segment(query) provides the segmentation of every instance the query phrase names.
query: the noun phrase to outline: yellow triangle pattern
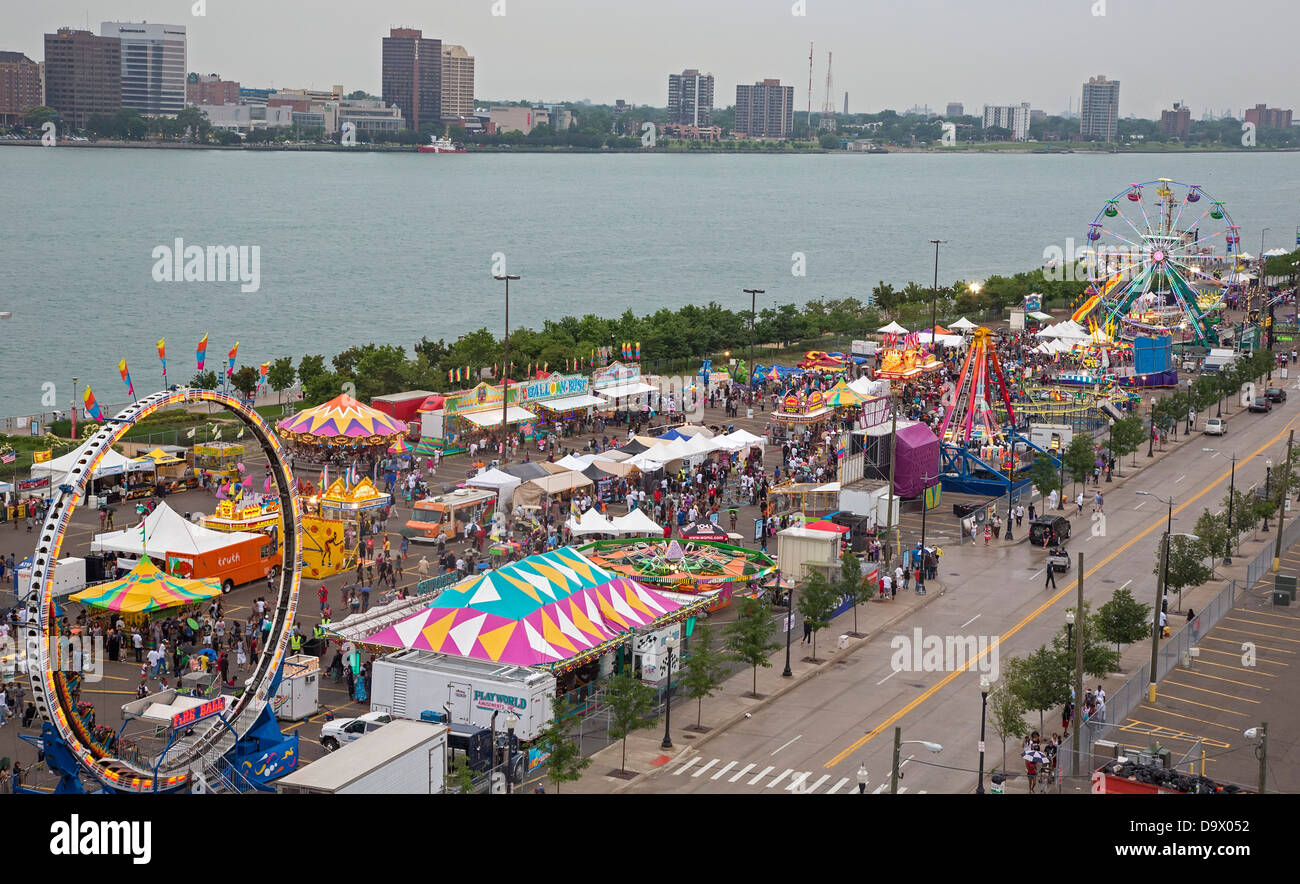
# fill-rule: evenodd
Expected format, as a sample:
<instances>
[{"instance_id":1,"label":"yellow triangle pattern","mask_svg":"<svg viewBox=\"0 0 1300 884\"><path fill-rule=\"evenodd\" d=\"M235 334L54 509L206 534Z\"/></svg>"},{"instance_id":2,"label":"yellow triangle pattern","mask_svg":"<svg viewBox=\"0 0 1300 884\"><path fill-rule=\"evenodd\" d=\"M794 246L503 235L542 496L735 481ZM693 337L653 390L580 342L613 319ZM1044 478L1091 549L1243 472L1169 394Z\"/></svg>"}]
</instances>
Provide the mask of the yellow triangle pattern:
<instances>
[{"instance_id":1,"label":"yellow triangle pattern","mask_svg":"<svg viewBox=\"0 0 1300 884\"><path fill-rule=\"evenodd\" d=\"M655 619L655 615L647 605L639 598L634 589L626 585L617 589L611 585L610 592L619 592L629 606L647 616L649 620Z\"/></svg>"},{"instance_id":2,"label":"yellow triangle pattern","mask_svg":"<svg viewBox=\"0 0 1300 884\"><path fill-rule=\"evenodd\" d=\"M532 599L539 604L545 604L539 595L535 587L525 581L506 573L502 570L497 570L497 575L507 580L513 585Z\"/></svg>"},{"instance_id":3,"label":"yellow triangle pattern","mask_svg":"<svg viewBox=\"0 0 1300 884\"><path fill-rule=\"evenodd\" d=\"M421 632L433 650L440 650L454 621L457 611L452 609L445 616L434 622L427 625Z\"/></svg>"},{"instance_id":4,"label":"yellow triangle pattern","mask_svg":"<svg viewBox=\"0 0 1300 884\"><path fill-rule=\"evenodd\" d=\"M561 631L556 623L543 611L541 617L543 629L542 633L547 642L555 646L564 648L572 653L576 653L578 649L574 646L569 638Z\"/></svg>"},{"instance_id":5,"label":"yellow triangle pattern","mask_svg":"<svg viewBox=\"0 0 1300 884\"><path fill-rule=\"evenodd\" d=\"M479 641L494 662L499 660L511 636L518 625L517 621L507 623L501 627L481 633L478 637Z\"/></svg>"},{"instance_id":6,"label":"yellow triangle pattern","mask_svg":"<svg viewBox=\"0 0 1300 884\"><path fill-rule=\"evenodd\" d=\"M621 626L625 629L629 628L629 624L624 620L606 599L596 594L596 596L601 613L605 618L614 622Z\"/></svg>"},{"instance_id":7,"label":"yellow triangle pattern","mask_svg":"<svg viewBox=\"0 0 1300 884\"><path fill-rule=\"evenodd\" d=\"M606 637L603 631L590 620L577 602L571 597L569 601L570 616L575 626L583 632L596 637L602 642Z\"/></svg>"}]
</instances>

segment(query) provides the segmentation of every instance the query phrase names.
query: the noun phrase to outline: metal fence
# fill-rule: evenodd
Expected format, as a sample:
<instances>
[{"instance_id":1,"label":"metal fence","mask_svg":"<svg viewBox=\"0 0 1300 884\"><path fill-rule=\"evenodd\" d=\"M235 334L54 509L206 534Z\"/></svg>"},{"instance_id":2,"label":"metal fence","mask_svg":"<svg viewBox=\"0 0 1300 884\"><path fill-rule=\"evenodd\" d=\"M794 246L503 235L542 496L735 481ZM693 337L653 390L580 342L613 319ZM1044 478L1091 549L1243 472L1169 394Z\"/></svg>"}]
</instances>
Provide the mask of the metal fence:
<instances>
[{"instance_id":1,"label":"metal fence","mask_svg":"<svg viewBox=\"0 0 1300 884\"><path fill-rule=\"evenodd\" d=\"M1254 587L1259 578L1271 570L1276 540L1271 536L1265 546L1249 564L1244 588L1248 590ZM1300 539L1300 518L1294 518L1283 528L1282 549L1286 550Z\"/></svg>"}]
</instances>

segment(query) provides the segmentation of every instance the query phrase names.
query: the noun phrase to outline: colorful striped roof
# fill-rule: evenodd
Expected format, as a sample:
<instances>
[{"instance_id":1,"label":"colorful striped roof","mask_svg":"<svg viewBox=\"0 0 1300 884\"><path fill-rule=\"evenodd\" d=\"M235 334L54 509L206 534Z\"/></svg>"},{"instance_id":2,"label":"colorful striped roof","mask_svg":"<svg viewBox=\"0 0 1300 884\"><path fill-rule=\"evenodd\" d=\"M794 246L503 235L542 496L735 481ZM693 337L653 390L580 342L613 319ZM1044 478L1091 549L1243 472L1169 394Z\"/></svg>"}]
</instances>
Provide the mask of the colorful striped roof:
<instances>
[{"instance_id":1,"label":"colorful striped roof","mask_svg":"<svg viewBox=\"0 0 1300 884\"><path fill-rule=\"evenodd\" d=\"M356 445L388 445L405 435L407 427L404 422L363 404L346 394L342 394L328 402L286 418L276 425L281 437L305 443Z\"/></svg>"},{"instance_id":2,"label":"colorful striped roof","mask_svg":"<svg viewBox=\"0 0 1300 884\"><path fill-rule=\"evenodd\" d=\"M214 579L188 579L166 574L158 569L148 557L142 557L131 572L119 580L96 585L73 595L69 600L94 607L127 613L143 613L186 605L214 598L222 594L220 583Z\"/></svg>"}]
</instances>

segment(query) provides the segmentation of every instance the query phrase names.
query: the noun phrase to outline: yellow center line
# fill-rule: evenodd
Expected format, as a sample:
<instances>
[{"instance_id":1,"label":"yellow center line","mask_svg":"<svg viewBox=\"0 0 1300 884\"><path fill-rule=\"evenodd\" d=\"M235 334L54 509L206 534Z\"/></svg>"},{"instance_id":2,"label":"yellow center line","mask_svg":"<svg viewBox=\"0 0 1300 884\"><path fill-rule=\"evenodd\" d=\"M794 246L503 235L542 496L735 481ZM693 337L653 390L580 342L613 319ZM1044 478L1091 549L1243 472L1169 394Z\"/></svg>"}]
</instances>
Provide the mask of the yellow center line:
<instances>
[{"instance_id":1,"label":"yellow center line","mask_svg":"<svg viewBox=\"0 0 1300 884\"><path fill-rule=\"evenodd\" d=\"M1185 684L1173 681L1166 678L1165 684L1204 692L1231 699L1238 700L1254 704L1260 704L1259 700L1245 698L1232 694L1228 694L1199 687Z\"/></svg>"},{"instance_id":2,"label":"yellow center line","mask_svg":"<svg viewBox=\"0 0 1300 884\"><path fill-rule=\"evenodd\" d=\"M859 738L824 764L824 768L832 768L912 711L964 673L1000 644L1013 636L1069 594L1078 583L1076 578L1005 633L996 641L907 704L865 735ZM1092 576L1116 558L1166 523L1166 518L1157 518L1149 527L1136 535L1083 574L1084 579ZM1214 481L1174 510L1177 515L1231 477L1231 470L1223 473ZM1248 461L1258 456L1282 438L1300 418L1291 419L1282 430L1243 460Z\"/></svg>"}]
</instances>

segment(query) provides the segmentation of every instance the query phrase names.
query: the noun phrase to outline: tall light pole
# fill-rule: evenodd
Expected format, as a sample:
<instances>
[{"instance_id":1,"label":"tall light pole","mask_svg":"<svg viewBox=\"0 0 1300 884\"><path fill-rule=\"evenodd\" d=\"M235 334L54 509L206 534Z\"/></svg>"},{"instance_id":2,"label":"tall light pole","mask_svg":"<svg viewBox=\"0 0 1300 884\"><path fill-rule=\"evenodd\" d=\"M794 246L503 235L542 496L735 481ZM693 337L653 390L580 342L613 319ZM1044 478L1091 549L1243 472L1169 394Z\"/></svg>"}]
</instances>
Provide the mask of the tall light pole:
<instances>
[{"instance_id":1,"label":"tall light pole","mask_svg":"<svg viewBox=\"0 0 1300 884\"><path fill-rule=\"evenodd\" d=\"M1112 482L1111 467L1111 462L1114 458L1113 451L1113 430L1115 423L1114 418L1108 418L1108 422L1107 465L1105 480L1107 483Z\"/></svg>"},{"instance_id":2,"label":"tall light pole","mask_svg":"<svg viewBox=\"0 0 1300 884\"><path fill-rule=\"evenodd\" d=\"M1264 496L1266 501L1271 498L1271 474L1273 463L1271 459L1266 459L1266 482ZM1268 517L1267 511L1264 514L1262 532L1269 532Z\"/></svg>"},{"instance_id":3,"label":"tall light pole","mask_svg":"<svg viewBox=\"0 0 1300 884\"><path fill-rule=\"evenodd\" d=\"M71 428L70 432L71 438L75 441L77 438L76 430L77 412L77 392L78 378L73 376L74 394L71 405Z\"/></svg>"},{"instance_id":4,"label":"tall light pole","mask_svg":"<svg viewBox=\"0 0 1300 884\"><path fill-rule=\"evenodd\" d=\"M1168 505L1168 515L1167 528L1163 538L1162 551L1161 578L1157 585L1157 593L1155 602L1151 660L1150 665L1150 681L1148 691L1148 702L1154 703L1156 698L1158 657L1161 632L1160 618L1163 611L1163 603L1167 585L1172 531L1172 520L1173 498L1164 499L1145 491L1137 491L1139 495L1156 497L1159 501Z\"/></svg>"},{"instance_id":5,"label":"tall light pole","mask_svg":"<svg viewBox=\"0 0 1300 884\"><path fill-rule=\"evenodd\" d=\"M901 741L901 727L895 727L893 751L893 760L891 772L891 778L890 795L898 795L898 781L902 776L900 769L900 750L902 744L920 744L929 751L935 753L942 751L942 745L934 742L917 740Z\"/></svg>"},{"instance_id":6,"label":"tall light pole","mask_svg":"<svg viewBox=\"0 0 1300 884\"><path fill-rule=\"evenodd\" d=\"M747 378L747 386L753 387L753 374L755 369L754 354L756 339L756 299L758 294L765 294L765 290L753 289L743 289L743 293L751 294L751 338L749 372L749 378Z\"/></svg>"},{"instance_id":7,"label":"tall light pole","mask_svg":"<svg viewBox=\"0 0 1300 884\"><path fill-rule=\"evenodd\" d=\"M502 375L502 407L501 430L501 462L503 466L508 460L508 426L507 421L508 403L509 366L509 281L514 280L521 280L519 275L504 274L493 276L496 280L505 282L505 325L504 348Z\"/></svg>"},{"instance_id":8,"label":"tall light pole","mask_svg":"<svg viewBox=\"0 0 1300 884\"><path fill-rule=\"evenodd\" d=\"M982 700L981 727L979 745L979 773L976 794L985 794L984 783L985 743L986 728L987 698L992 683L985 674L980 680L980 684Z\"/></svg>"},{"instance_id":9,"label":"tall light pole","mask_svg":"<svg viewBox=\"0 0 1300 884\"><path fill-rule=\"evenodd\" d=\"M507 754L506 777L506 794L513 794L513 760L515 737L515 727L519 720L517 715L512 711L507 714L506 720L507 728Z\"/></svg>"},{"instance_id":10,"label":"tall light pole","mask_svg":"<svg viewBox=\"0 0 1300 884\"><path fill-rule=\"evenodd\" d=\"M1282 523L1284 516L1285 507L1293 477L1292 448L1294 440L1294 430L1291 430L1288 440L1285 477L1280 480L1280 487L1278 517L1278 528L1273 560L1273 572L1275 573L1279 570L1282 538Z\"/></svg>"},{"instance_id":11,"label":"tall light pole","mask_svg":"<svg viewBox=\"0 0 1300 884\"><path fill-rule=\"evenodd\" d=\"M665 730L663 739L661 743L661 748L666 749L674 748L670 736L671 690L671 678L673 659L673 649L670 644L667 649L667 682L665 692Z\"/></svg>"},{"instance_id":12,"label":"tall light pole","mask_svg":"<svg viewBox=\"0 0 1300 884\"><path fill-rule=\"evenodd\" d=\"M1075 667L1074 678L1075 694L1072 724L1076 725L1072 741L1072 768L1075 775L1081 760L1081 744L1082 714L1077 707L1083 697L1083 660L1084 654L1086 622L1082 615L1084 611L1084 553L1078 552L1078 567L1076 613L1081 638L1075 645Z\"/></svg>"},{"instance_id":13,"label":"tall light pole","mask_svg":"<svg viewBox=\"0 0 1300 884\"><path fill-rule=\"evenodd\" d=\"M935 239L930 241L935 247L934 282L932 296L932 321L931 326L932 350L935 346L935 329L937 322L937 288L939 249L940 244L947 244L947 241Z\"/></svg>"},{"instance_id":14,"label":"tall light pole","mask_svg":"<svg viewBox=\"0 0 1300 884\"><path fill-rule=\"evenodd\" d=\"M1151 399L1149 438L1149 443L1148 458L1153 457L1153 449L1155 437L1154 409L1158 400L1154 396Z\"/></svg>"},{"instance_id":15,"label":"tall light pole","mask_svg":"<svg viewBox=\"0 0 1300 884\"><path fill-rule=\"evenodd\" d=\"M786 677L792 677L792 672L790 660L791 638L791 634L794 626L793 613L793 603L794 587L792 583L787 599L786 646L785 666L781 676ZM777 580L778 590L780 585L780 572L778 569L777 574Z\"/></svg>"}]
</instances>

